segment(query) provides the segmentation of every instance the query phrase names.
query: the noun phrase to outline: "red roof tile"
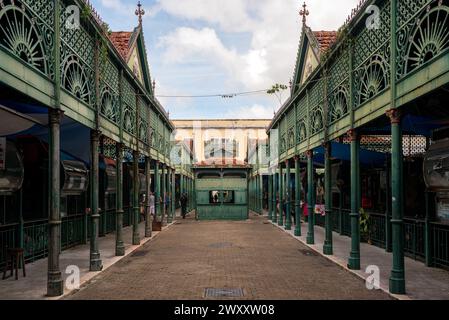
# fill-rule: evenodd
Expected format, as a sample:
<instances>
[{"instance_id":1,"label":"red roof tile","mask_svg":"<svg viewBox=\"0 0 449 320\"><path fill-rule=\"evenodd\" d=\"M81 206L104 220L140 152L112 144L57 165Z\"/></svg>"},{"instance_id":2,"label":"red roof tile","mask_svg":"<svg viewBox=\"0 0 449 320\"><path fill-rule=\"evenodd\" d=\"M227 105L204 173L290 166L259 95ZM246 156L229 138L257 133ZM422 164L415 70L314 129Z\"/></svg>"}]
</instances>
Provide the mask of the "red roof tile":
<instances>
[{"instance_id":1,"label":"red roof tile","mask_svg":"<svg viewBox=\"0 0 449 320\"><path fill-rule=\"evenodd\" d=\"M325 51L336 41L337 37L337 32L335 31L314 31L313 33L316 38L318 42L320 47L320 51L323 52Z\"/></svg>"},{"instance_id":2,"label":"red roof tile","mask_svg":"<svg viewBox=\"0 0 449 320\"><path fill-rule=\"evenodd\" d=\"M119 31L121 32L112 32L110 35L110 39L113 44L119 52L122 57L125 61L127 60L130 48L130 41L133 33L131 32L125 32Z\"/></svg>"}]
</instances>

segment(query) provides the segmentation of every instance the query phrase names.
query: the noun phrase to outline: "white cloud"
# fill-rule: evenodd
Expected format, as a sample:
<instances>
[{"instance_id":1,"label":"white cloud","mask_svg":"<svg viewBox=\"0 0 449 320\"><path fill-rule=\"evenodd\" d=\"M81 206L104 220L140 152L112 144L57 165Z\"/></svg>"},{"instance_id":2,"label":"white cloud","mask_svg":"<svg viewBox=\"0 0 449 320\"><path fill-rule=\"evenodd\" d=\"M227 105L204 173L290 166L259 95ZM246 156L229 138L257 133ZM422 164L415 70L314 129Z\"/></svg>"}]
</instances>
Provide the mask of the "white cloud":
<instances>
[{"instance_id":1,"label":"white cloud","mask_svg":"<svg viewBox=\"0 0 449 320\"><path fill-rule=\"evenodd\" d=\"M275 83L287 84L293 75L301 29L301 18L298 14L303 1L288 0L157 0L153 6L143 3L146 13L145 18L160 19L154 16L161 11L167 14L175 21L176 28L160 37L158 43L164 65L160 65L159 72L176 69L179 73L169 78L166 73L159 75L167 82L157 92L172 95L189 95L210 92L191 92L192 82L203 80L183 77L185 71L191 73L194 68L208 66L210 73L220 74L215 81L212 77L207 78L208 84L216 84L217 89L212 93L266 89ZM310 14L307 18L307 24L314 30L337 30L343 23L347 16L360 0L306 0ZM123 16L134 16L135 4L129 0L98 0L104 6ZM272 106L279 106L271 97L267 97L266 102L258 100L258 104L251 107L241 108L241 113L250 116L260 113L269 118L272 118ZM161 99L165 106L169 107L174 114L178 110L184 110L193 103L184 99ZM250 38L248 45L229 42L236 35ZM284 100L289 94L283 94ZM262 107L265 102L268 107Z\"/></svg>"},{"instance_id":2,"label":"white cloud","mask_svg":"<svg viewBox=\"0 0 449 320\"><path fill-rule=\"evenodd\" d=\"M219 25L222 30L229 32L241 32L253 30L255 23L248 13L248 1L236 0L216 1L218 0L159 0L158 6L171 15L192 20L202 20L209 23Z\"/></svg>"},{"instance_id":3,"label":"white cloud","mask_svg":"<svg viewBox=\"0 0 449 320\"><path fill-rule=\"evenodd\" d=\"M298 13L299 8L296 0L234 0L225 2L213 0L204 1L198 0L185 0L181 2L173 0L160 0L159 4L163 10L176 16L208 22L212 26L199 29L181 27L160 39L159 45L165 49L164 62L168 64L184 64L199 63L198 58L205 63L216 65L228 75L226 86L248 90L269 88L273 84L278 82L287 84L292 77L300 35L300 25ZM248 52L238 52L233 48L225 46L219 36L219 31L226 32L249 32L251 40ZM219 29L214 29L213 25L218 25Z\"/></svg>"}]
</instances>

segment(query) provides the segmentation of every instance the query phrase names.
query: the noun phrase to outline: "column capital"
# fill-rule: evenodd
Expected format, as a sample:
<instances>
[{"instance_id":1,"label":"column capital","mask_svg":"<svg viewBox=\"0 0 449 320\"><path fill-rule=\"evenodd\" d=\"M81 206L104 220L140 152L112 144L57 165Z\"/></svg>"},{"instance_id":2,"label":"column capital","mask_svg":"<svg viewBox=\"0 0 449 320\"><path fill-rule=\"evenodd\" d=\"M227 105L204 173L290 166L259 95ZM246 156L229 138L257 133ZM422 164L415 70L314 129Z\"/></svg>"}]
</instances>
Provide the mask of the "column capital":
<instances>
[{"instance_id":1,"label":"column capital","mask_svg":"<svg viewBox=\"0 0 449 320\"><path fill-rule=\"evenodd\" d=\"M306 154L308 158L312 158L313 156L313 150L309 150L305 152L307 153Z\"/></svg>"},{"instance_id":2,"label":"column capital","mask_svg":"<svg viewBox=\"0 0 449 320\"><path fill-rule=\"evenodd\" d=\"M91 132L91 139L94 140L99 140L101 135L102 134L100 130L96 129L92 129Z\"/></svg>"},{"instance_id":3,"label":"column capital","mask_svg":"<svg viewBox=\"0 0 449 320\"><path fill-rule=\"evenodd\" d=\"M50 125L51 124L60 124L61 121L64 115L64 111L63 111L59 109L49 109L49 114L48 112L49 118Z\"/></svg>"},{"instance_id":4,"label":"column capital","mask_svg":"<svg viewBox=\"0 0 449 320\"><path fill-rule=\"evenodd\" d=\"M284 161L284 162L286 166L289 165L289 161L291 160L287 159Z\"/></svg>"},{"instance_id":5,"label":"column capital","mask_svg":"<svg viewBox=\"0 0 449 320\"><path fill-rule=\"evenodd\" d=\"M298 162L300 160L300 156L299 155L295 155L293 158L295 162Z\"/></svg>"},{"instance_id":6,"label":"column capital","mask_svg":"<svg viewBox=\"0 0 449 320\"><path fill-rule=\"evenodd\" d=\"M325 151L329 151L330 150L332 145L331 146L331 142L327 141L328 142L324 142L322 145L325 150Z\"/></svg>"},{"instance_id":7,"label":"column capital","mask_svg":"<svg viewBox=\"0 0 449 320\"><path fill-rule=\"evenodd\" d=\"M349 139L351 142L356 141L359 137L357 130L353 129L350 129L347 133L347 135Z\"/></svg>"},{"instance_id":8,"label":"column capital","mask_svg":"<svg viewBox=\"0 0 449 320\"><path fill-rule=\"evenodd\" d=\"M116 148L122 150L124 149L124 143L120 142L116 142Z\"/></svg>"},{"instance_id":9,"label":"column capital","mask_svg":"<svg viewBox=\"0 0 449 320\"><path fill-rule=\"evenodd\" d=\"M389 109L391 110L387 110L386 113L387 116L390 120L392 125L393 124L398 124L402 121L401 120L402 115L400 110L398 109Z\"/></svg>"}]
</instances>

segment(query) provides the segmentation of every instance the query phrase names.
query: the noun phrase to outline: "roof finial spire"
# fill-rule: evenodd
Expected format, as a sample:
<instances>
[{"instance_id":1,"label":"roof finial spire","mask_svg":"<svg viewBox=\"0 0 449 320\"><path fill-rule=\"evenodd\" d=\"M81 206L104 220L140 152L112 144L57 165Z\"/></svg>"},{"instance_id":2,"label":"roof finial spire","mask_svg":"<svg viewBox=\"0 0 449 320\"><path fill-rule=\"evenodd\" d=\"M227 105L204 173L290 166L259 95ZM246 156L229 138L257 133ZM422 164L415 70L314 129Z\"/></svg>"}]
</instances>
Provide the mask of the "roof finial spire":
<instances>
[{"instance_id":1,"label":"roof finial spire","mask_svg":"<svg viewBox=\"0 0 449 320\"><path fill-rule=\"evenodd\" d=\"M139 25L142 25L142 18L145 14L145 12L143 8L142 10L142 5L140 1L138 1L137 8L135 12L135 15L138 16L139 20Z\"/></svg>"},{"instance_id":2,"label":"roof finial spire","mask_svg":"<svg viewBox=\"0 0 449 320\"><path fill-rule=\"evenodd\" d=\"M302 16L302 21L304 27L306 24L307 16L309 15L309 11L307 10L307 6L305 1L302 7L304 9L300 10L299 15Z\"/></svg>"}]
</instances>

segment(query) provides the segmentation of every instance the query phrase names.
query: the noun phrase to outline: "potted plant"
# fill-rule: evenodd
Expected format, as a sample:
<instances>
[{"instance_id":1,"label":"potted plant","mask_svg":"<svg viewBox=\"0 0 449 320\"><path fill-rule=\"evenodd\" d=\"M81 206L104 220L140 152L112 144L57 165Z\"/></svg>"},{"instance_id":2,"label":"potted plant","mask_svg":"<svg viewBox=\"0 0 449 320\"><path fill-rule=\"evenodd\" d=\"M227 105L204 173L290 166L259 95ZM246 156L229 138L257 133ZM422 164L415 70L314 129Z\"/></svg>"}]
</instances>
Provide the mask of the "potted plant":
<instances>
[{"instance_id":1,"label":"potted plant","mask_svg":"<svg viewBox=\"0 0 449 320\"><path fill-rule=\"evenodd\" d=\"M371 244L370 229L369 220L370 222L370 217L368 213L362 208L360 210L360 231L361 241L366 243Z\"/></svg>"}]
</instances>

